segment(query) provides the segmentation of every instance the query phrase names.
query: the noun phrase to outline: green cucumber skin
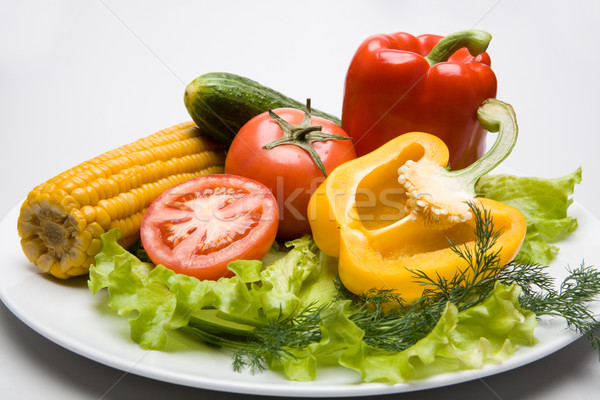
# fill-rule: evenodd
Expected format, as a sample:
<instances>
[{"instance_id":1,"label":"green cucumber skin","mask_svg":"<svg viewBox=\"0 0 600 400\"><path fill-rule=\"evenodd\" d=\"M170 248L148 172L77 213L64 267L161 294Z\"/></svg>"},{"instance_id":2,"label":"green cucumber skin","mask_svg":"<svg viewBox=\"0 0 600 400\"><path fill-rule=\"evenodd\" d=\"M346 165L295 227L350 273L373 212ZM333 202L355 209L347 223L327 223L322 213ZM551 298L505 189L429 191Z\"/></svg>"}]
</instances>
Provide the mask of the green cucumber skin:
<instances>
[{"instance_id":1,"label":"green cucumber skin","mask_svg":"<svg viewBox=\"0 0 600 400\"><path fill-rule=\"evenodd\" d=\"M271 109L287 107L304 110L306 105L281 93L252 80L235 74L220 72L212 72L200 76L191 82L186 88L184 96L184 103L192 119L204 132L218 141L226 145L230 144L241 127L252 118ZM311 115L322 117L340 125L341 121L337 117L312 108Z\"/></svg>"}]
</instances>

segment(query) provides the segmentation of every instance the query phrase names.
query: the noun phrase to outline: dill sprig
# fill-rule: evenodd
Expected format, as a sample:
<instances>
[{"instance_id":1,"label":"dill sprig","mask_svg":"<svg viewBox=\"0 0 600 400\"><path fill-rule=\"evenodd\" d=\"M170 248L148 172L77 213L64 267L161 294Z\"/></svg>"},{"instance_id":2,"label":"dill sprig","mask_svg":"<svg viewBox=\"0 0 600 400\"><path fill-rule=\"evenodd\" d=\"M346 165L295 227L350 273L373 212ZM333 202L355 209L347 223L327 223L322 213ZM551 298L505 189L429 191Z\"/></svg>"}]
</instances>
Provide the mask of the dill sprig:
<instances>
[{"instance_id":1,"label":"dill sprig","mask_svg":"<svg viewBox=\"0 0 600 400\"><path fill-rule=\"evenodd\" d=\"M208 344L232 350L233 368L237 373L246 368L252 372L261 371L267 369L267 360L273 359L278 360L285 356L295 357L291 350L306 348L309 344L320 341L321 333L319 327L322 312L327 308L327 304L317 305L313 303L302 309L299 313L290 316L271 319L263 324L259 324L250 331L229 332L211 333L203 324L203 320L196 318L192 318L188 326L182 329L188 334Z\"/></svg>"},{"instance_id":2,"label":"dill sprig","mask_svg":"<svg viewBox=\"0 0 600 400\"><path fill-rule=\"evenodd\" d=\"M458 270L450 280L436 274L431 276L420 270L411 270L416 282L424 286L423 295L408 306L399 294L389 290L372 290L360 296L350 294L340 283L336 284L341 297L351 299L356 306L349 318L365 331L364 342L376 348L392 351L400 351L411 346L429 334L438 321L448 301L455 304L460 311L470 308L486 300L497 282L508 284L517 284L522 290L519 300L521 307L532 311L538 316L547 315L564 318L570 328L587 337L596 351L600 352L600 320L588 307L600 294L600 271L584 265L570 272L569 276L555 289L555 279L546 271L548 267L525 261L513 261L503 267L500 263L500 249L493 250L502 232L495 229L491 212L477 207L472 203L468 204L475 218L475 240L472 246L460 245L449 239L450 249L468 264L466 268ZM388 311L391 302L397 306Z\"/></svg>"},{"instance_id":3,"label":"dill sprig","mask_svg":"<svg viewBox=\"0 0 600 400\"><path fill-rule=\"evenodd\" d=\"M336 300L350 299L354 305L348 318L364 331L363 341L371 346L392 351L401 351L411 346L430 331L439 317L438 313L434 309L429 310L431 317L426 319L424 315L409 311L412 307L408 306L397 293L392 290L378 290L374 289L360 295L353 294L346 289L338 278L335 283L337 290Z\"/></svg>"},{"instance_id":4,"label":"dill sprig","mask_svg":"<svg viewBox=\"0 0 600 400\"><path fill-rule=\"evenodd\" d=\"M461 246L451 239L447 238L451 250L460 258L466 262L467 266L463 269L459 269L452 278L448 280L436 273L433 277L420 270L410 270L415 278L415 283L419 283L427 288L424 294L428 299L427 303L436 302L450 302L454 304L461 310L469 308L485 300L492 290L502 268L500 264L500 255L501 249L492 250L496 244L501 232L495 229L490 211L476 207L473 203L469 202L468 204L473 213L475 222L475 240L472 246L465 244Z\"/></svg>"},{"instance_id":5,"label":"dill sprig","mask_svg":"<svg viewBox=\"0 0 600 400\"><path fill-rule=\"evenodd\" d=\"M249 366L251 371L262 370L266 369L266 359L280 360L283 356L295 357L290 349L302 349L315 342L320 341L321 335L319 326L321 319L321 313L328 305L315 305L314 303L301 310L298 314L279 319L270 320L266 325L257 327L248 337L248 342L250 346L237 349L233 355L233 368L237 371Z\"/></svg>"},{"instance_id":6,"label":"dill sprig","mask_svg":"<svg viewBox=\"0 0 600 400\"><path fill-rule=\"evenodd\" d=\"M422 296L410 304L406 303L399 294L391 290L371 290L361 295L352 295L338 282L337 286L340 297L351 299L355 306L349 318L365 332L364 342L376 348L391 351L400 351L410 347L429 334L439 320L448 302L455 304L461 310L469 308L485 300L489 296L502 269L500 263L500 250L491 251L498 239L500 233L494 229L491 213L486 210L480 210L471 203L469 205L475 217L475 240L473 246L460 245L449 239L450 249L466 262L467 268L459 269L451 279L447 279L436 273L432 276L421 270L410 269L416 283L424 286Z\"/></svg>"},{"instance_id":7,"label":"dill sprig","mask_svg":"<svg viewBox=\"0 0 600 400\"><path fill-rule=\"evenodd\" d=\"M556 316L564 318L569 328L588 338L593 348L600 354L600 320L589 308L590 304L597 299L600 291L600 271L582 263L579 267L569 270L569 274L556 290L551 287L547 287L541 292L532 291L520 297L521 306L534 312L538 317L543 315Z\"/></svg>"},{"instance_id":8,"label":"dill sprig","mask_svg":"<svg viewBox=\"0 0 600 400\"><path fill-rule=\"evenodd\" d=\"M503 267L500 263L500 249L494 249L502 232L495 229L491 212L469 203L475 219L475 241L470 245L460 245L448 239L451 250L466 262L466 268L458 270L450 280L436 274L430 275L418 269L411 270L416 283L423 285L424 289L421 297L409 304L403 300L400 294L392 290L371 290L363 294L357 295L350 292L336 279L337 294L329 304L320 305L310 304L295 314L259 323L251 330L237 332L229 330L220 332L209 329L199 320L191 319L189 325L183 329L189 334L209 344L232 350L233 367L236 372L247 368L253 372L265 370L270 360L280 360L285 357L295 357L298 351L321 339L320 325L323 312L336 301L346 299L351 301L347 317L364 331L363 341L374 348L394 352L401 351L410 347L429 334L438 322L448 302L454 303L460 311L474 306L486 300L497 282L520 285L522 291L519 299L521 307L533 312L539 317L545 315L564 318L570 328L587 337L594 348L600 353L600 322L590 309L590 305L600 295L600 272L591 267L583 265L570 271L566 279L556 288L556 281L547 271L547 267L528 262L513 261Z\"/></svg>"}]
</instances>

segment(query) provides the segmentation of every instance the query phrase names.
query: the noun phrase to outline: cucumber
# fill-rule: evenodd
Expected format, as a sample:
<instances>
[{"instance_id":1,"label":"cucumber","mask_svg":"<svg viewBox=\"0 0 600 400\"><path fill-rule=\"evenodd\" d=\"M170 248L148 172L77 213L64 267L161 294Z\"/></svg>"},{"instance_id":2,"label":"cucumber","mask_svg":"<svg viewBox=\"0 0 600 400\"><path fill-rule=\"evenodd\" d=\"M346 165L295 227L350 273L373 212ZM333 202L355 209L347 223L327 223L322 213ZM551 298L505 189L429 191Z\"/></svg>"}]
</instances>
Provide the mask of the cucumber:
<instances>
[{"instance_id":1,"label":"cucumber","mask_svg":"<svg viewBox=\"0 0 600 400\"><path fill-rule=\"evenodd\" d=\"M230 144L241 127L252 118L271 109L286 107L304 110L306 106L305 104L290 98L281 93L252 80L235 74L220 72L203 74L191 82L186 88L184 96L184 102L187 109L194 122L207 134L216 140L226 145ZM311 115L322 117L340 125L341 121L337 117L312 108Z\"/></svg>"}]
</instances>

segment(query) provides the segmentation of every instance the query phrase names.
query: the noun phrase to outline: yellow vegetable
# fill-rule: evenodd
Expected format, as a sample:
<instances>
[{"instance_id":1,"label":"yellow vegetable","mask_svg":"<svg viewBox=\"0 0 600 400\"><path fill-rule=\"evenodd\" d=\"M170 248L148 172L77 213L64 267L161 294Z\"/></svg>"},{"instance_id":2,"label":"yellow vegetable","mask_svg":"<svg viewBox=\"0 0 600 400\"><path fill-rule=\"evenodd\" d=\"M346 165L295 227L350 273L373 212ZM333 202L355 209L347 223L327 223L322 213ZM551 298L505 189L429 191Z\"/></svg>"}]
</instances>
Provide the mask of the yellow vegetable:
<instances>
[{"instance_id":1,"label":"yellow vegetable","mask_svg":"<svg viewBox=\"0 0 600 400\"><path fill-rule=\"evenodd\" d=\"M134 142L103 154L70 169L34 188L28 195L21 208L18 220L18 230L23 251L29 260L43 271L63 279L87 273L101 247L100 234L114 228L119 228L122 234L120 244L126 247L138 240L141 220L149 204L166 189L176 184L200 175L223 172L225 153L223 147L208 137L192 122L186 122L158 132Z\"/></svg>"},{"instance_id":2,"label":"yellow vegetable","mask_svg":"<svg viewBox=\"0 0 600 400\"><path fill-rule=\"evenodd\" d=\"M478 120L483 128L491 132L498 132L498 137L491 149L480 158L470 165L460 170L448 171L445 163L423 157L418 160L409 160L398 169L398 182L404 187L407 197L405 209L410 215L413 220L423 218L432 225L442 229L451 225L469 220L473 216L467 203L475 199L475 186L478 180L497 166L509 155L516 143L518 132L518 126L513 108L508 104L495 99L487 99L478 109L477 114Z\"/></svg>"},{"instance_id":3,"label":"yellow vegetable","mask_svg":"<svg viewBox=\"0 0 600 400\"><path fill-rule=\"evenodd\" d=\"M512 106L492 99L485 102L477 113L482 127L492 132L499 132L498 139L490 151L477 162L462 170L449 172L446 168L449 156L448 148L440 139L427 133L413 132L398 136L372 152L337 167L312 195L308 208L308 215L314 239L319 248L327 254L339 258L338 271L341 281L348 290L356 294L363 294L372 289L394 290L408 303L421 296L424 287L415 281L414 270L419 270L431 276L451 280L460 270L468 274L468 261L456 254L449 242L468 247L473 254L476 240L475 221L467 201L489 212L499 236L489 252L498 252L499 265L503 266L515 257L525 237L526 221L517 209L492 200L474 197L474 185L479 177L488 172L504 159L513 147L517 137L517 126Z\"/></svg>"}]
</instances>

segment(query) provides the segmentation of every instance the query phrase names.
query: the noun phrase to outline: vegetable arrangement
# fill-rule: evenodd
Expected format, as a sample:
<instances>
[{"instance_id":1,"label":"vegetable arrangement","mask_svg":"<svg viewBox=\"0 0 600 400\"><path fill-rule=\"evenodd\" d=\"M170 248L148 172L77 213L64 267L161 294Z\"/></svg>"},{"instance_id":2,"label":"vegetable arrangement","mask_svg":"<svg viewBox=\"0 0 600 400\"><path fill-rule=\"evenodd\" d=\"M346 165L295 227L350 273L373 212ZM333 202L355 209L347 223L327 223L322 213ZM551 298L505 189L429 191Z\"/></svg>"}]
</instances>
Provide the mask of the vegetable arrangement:
<instances>
[{"instance_id":1,"label":"vegetable arrangement","mask_svg":"<svg viewBox=\"0 0 600 400\"><path fill-rule=\"evenodd\" d=\"M367 39L355 54L347 74L342 120L314 109L247 78L227 73L205 73L187 86L183 100L194 122L178 125L83 163L35 188L23 205L17 227L27 259L60 279L88 273L91 292L109 289L109 306L121 315L136 314L130 319L131 339L148 349L164 349L170 330L179 329L205 343L230 349L235 370L271 368L294 380L314 380L320 365L336 365L358 371L364 381L395 383L424 378L435 373L482 367L485 363L505 361L520 346L533 346L537 316L564 316L570 327L587 336L600 351L599 322L587 308L600 292L600 272L584 265L574 270L558 288L543 267L559 251L549 243L576 229L578 223L567 214L575 184L581 182L581 170L556 180L487 174L507 157L516 142L518 128L513 107L494 98L497 84L486 52L491 36L482 31L465 31L446 36L377 35ZM499 133L489 153L483 154L486 131Z\"/></svg>"},{"instance_id":2,"label":"vegetable arrangement","mask_svg":"<svg viewBox=\"0 0 600 400\"><path fill-rule=\"evenodd\" d=\"M338 272L345 287L357 295L375 288L382 289L393 288L399 291L405 301L412 301L420 296L423 288L414 282L412 269L416 268L444 279L451 279L457 269L466 270L468 260L461 259L448 243L448 239L465 246L471 246L476 239L474 222L468 204L473 202L490 213L501 234L495 240L503 266L515 257L524 239L526 231L526 221L517 209L491 199L474 199L474 186L479 177L492 169L506 157L516 141L517 131L516 121L512 107L491 98L478 109L480 123L490 130L499 130L497 142L488 153L470 166L462 170L449 172L444 168L448 161L448 149L438 137L422 133L410 133L399 136L368 155L344 164L334 171L311 200L312 204L309 208L315 242L327 254L339 258ZM390 215L390 196L377 195L378 203L373 207L358 207L359 199L344 194L362 192L395 193L396 203L404 205L399 216ZM397 178L393 180L385 173L396 170ZM328 220L328 215L335 215L335 219Z\"/></svg>"},{"instance_id":3,"label":"vegetable arrangement","mask_svg":"<svg viewBox=\"0 0 600 400\"><path fill-rule=\"evenodd\" d=\"M544 267L527 263L512 263L501 267L497 251L491 251L497 234L490 215L474 209L477 231L475 261L461 245L453 248L471 263L473 275L458 273L450 280L438 280L433 276L418 273L414 276L428 288L421 297L409 306L387 310L390 303L402 304L402 299L390 291L367 292L360 296L349 295L336 281L335 260L319 251L309 236L286 243L286 248L273 248L264 261L237 261L229 265L235 276L214 281L200 280L174 272L162 266L145 263L117 244L118 230L103 235L103 249L90 273L89 287L95 293L107 287L110 294L108 305L122 315L134 314L130 321L132 339L147 349L163 349L170 329L179 329L204 342L231 350L234 370L246 368L256 371L268 368L281 372L290 379L303 381L315 379L319 366L334 364L357 371L365 382L396 383L425 378L431 374L483 367L484 363L505 361L520 346L531 346L537 342L533 335L537 315L557 315L566 317L573 328L590 337L597 348L600 344L593 331L599 326L585 307L600 291L600 272L585 266L574 269L556 291L552 277L544 273Z\"/></svg>"},{"instance_id":4,"label":"vegetable arrangement","mask_svg":"<svg viewBox=\"0 0 600 400\"><path fill-rule=\"evenodd\" d=\"M96 254L101 250L100 235L112 229L120 229L122 236L120 243L128 247L139 239L139 229L143 215L152 202L166 189L176 184L200 175L223 172L225 157L224 148L205 134L193 123L182 123L101 155L64 172L33 189L28 195L21 208L17 226L23 250L28 259L42 270L62 279L87 274Z\"/></svg>"}]
</instances>

